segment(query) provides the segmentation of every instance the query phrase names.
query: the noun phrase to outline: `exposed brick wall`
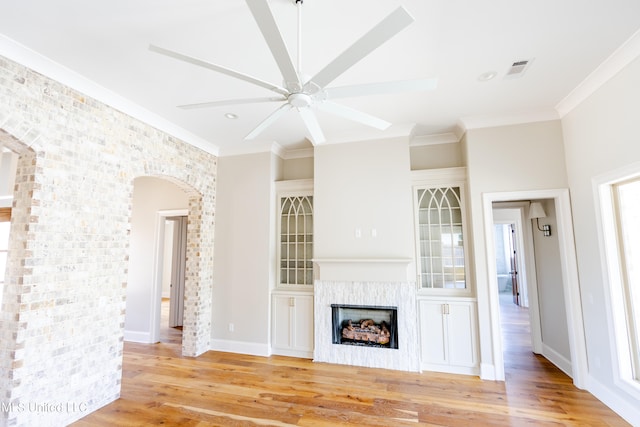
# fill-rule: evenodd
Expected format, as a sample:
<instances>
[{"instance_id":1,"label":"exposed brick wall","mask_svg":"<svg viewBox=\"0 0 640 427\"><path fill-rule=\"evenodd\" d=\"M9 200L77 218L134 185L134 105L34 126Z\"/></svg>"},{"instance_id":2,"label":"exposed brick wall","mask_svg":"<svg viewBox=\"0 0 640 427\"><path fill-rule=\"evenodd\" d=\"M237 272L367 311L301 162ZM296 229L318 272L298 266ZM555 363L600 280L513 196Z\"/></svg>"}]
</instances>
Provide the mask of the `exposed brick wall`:
<instances>
[{"instance_id":1,"label":"exposed brick wall","mask_svg":"<svg viewBox=\"0 0 640 427\"><path fill-rule=\"evenodd\" d=\"M0 316L0 425L60 425L73 421L117 398L119 394L122 369L123 335L133 181L138 176L155 176L169 179L188 192L189 204L183 350L185 355L196 356L209 349L213 263L213 238L217 158L9 60L0 57L0 144L20 153L15 190L9 258Z\"/></svg>"}]
</instances>

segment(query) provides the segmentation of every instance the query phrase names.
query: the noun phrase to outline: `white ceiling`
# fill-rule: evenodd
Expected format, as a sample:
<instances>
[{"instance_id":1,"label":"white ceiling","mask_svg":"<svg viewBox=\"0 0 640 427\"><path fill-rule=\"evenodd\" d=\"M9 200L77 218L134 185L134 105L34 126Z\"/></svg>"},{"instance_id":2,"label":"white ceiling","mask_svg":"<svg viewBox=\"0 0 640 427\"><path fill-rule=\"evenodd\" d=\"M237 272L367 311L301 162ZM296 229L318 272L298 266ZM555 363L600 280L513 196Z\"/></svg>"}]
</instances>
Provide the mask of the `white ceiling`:
<instances>
[{"instance_id":1,"label":"white ceiling","mask_svg":"<svg viewBox=\"0 0 640 427\"><path fill-rule=\"evenodd\" d=\"M330 86L438 77L436 90L340 99L341 103L394 123L386 132L318 112L319 122L329 142L375 138L412 132L415 136L447 134L459 131L460 124L507 116L557 115L556 106L608 57L640 28L640 1L634 0L585 1L581 0L499 0L471 1L449 0L306 0L302 8L302 73L313 75L401 4L413 15L415 22L336 79ZM198 0L115 0L98 2L82 0L25 0L0 2L0 35L25 47L78 74L138 106L224 154L276 142L286 149L311 147L305 127L295 111L291 111L253 141L243 141L243 137L280 105L268 103L189 110L178 109L177 105L218 100L271 96L271 92L243 81L148 51L150 43L200 58L279 85L283 79L247 6L244 1ZM297 62L297 9L293 0L269 0L269 5L292 56ZM523 76L509 79L504 76L514 61L533 60ZM477 77L492 70L498 74L494 79L482 83ZM235 121L224 117L228 111L239 115Z\"/></svg>"}]
</instances>

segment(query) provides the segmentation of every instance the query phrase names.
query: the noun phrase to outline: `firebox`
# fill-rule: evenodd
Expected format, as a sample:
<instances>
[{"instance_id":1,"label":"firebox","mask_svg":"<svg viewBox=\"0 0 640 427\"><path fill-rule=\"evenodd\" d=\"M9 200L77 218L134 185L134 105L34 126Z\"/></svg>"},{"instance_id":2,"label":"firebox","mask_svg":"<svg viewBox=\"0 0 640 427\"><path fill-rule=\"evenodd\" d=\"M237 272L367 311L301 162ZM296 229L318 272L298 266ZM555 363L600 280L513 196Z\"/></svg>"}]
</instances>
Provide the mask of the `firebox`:
<instances>
[{"instance_id":1,"label":"firebox","mask_svg":"<svg viewBox=\"0 0 640 427\"><path fill-rule=\"evenodd\" d=\"M344 305L332 304L332 330L333 344L339 344L398 349L397 322L397 307Z\"/></svg>"}]
</instances>

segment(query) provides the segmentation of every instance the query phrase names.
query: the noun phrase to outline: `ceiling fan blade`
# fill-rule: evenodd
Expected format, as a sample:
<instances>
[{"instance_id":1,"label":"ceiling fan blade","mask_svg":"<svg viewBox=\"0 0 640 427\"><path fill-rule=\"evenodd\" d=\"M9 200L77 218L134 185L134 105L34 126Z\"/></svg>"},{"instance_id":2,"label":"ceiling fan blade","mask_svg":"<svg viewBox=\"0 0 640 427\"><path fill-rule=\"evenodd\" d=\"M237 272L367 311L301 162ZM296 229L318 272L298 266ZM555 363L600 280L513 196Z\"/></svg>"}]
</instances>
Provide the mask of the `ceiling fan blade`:
<instances>
[{"instance_id":1,"label":"ceiling fan blade","mask_svg":"<svg viewBox=\"0 0 640 427\"><path fill-rule=\"evenodd\" d=\"M399 93L409 91L421 91L434 90L437 86L437 79L431 79L411 80L375 83L337 87L324 89L329 99L364 96L380 94Z\"/></svg>"},{"instance_id":2,"label":"ceiling fan blade","mask_svg":"<svg viewBox=\"0 0 640 427\"><path fill-rule=\"evenodd\" d=\"M314 113L310 108L306 107L298 109L298 110L302 118L309 133L311 142L315 145L320 144L326 141L325 137Z\"/></svg>"},{"instance_id":3,"label":"ceiling fan blade","mask_svg":"<svg viewBox=\"0 0 640 427\"><path fill-rule=\"evenodd\" d=\"M348 48L314 76L310 81L322 88L326 86L352 66L413 22L413 18L403 7L399 7Z\"/></svg>"},{"instance_id":4,"label":"ceiling fan blade","mask_svg":"<svg viewBox=\"0 0 640 427\"><path fill-rule=\"evenodd\" d=\"M290 110L292 107L289 103L285 103L280 107L272 113L249 133L249 134L245 136L244 140L251 140L255 138L267 128L280 118L283 114Z\"/></svg>"},{"instance_id":5,"label":"ceiling fan blade","mask_svg":"<svg viewBox=\"0 0 640 427\"><path fill-rule=\"evenodd\" d=\"M270 90L277 93L287 96L290 93L285 89L281 87L225 67L224 67L196 58L150 44L149 50L201 67L225 74L236 78Z\"/></svg>"},{"instance_id":6,"label":"ceiling fan blade","mask_svg":"<svg viewBox=\"0 0 640 427\"><path fill-rule=\"evenodd\" d=\"M391 123L376 117L340 104L335 103L328 101L317 103L318 108L326 112L337 115L350 120L354 121L382 130L384 130L391 126Z\"/></svg>"},{"instance_id":7,"label":"ceiling fan blade","mask_svg":"<svg viewBox=\"0 0 640 427\"><path fill-rule=\"evenodd\" d=\"M213 107L235 105L269 102L279 102L286 101L286 97L263 97L261 98L251 98L237 99L214 101L209 102L195 103L176 106L179 108L184 109L195 109Z\"/></svg>"},{"instance_id":8,"label":"ceiling fan blade","mask_svg":"<svg viewBox=\"0 0 640 427\"><path fill-rule=\"evenodd\" d=\"M284 41L266 0L245 0L264 38L267 43L283 77L286 87L292 92L301 90L301 83L292 60L288 52Z\"/></svg>"}]
</instances>

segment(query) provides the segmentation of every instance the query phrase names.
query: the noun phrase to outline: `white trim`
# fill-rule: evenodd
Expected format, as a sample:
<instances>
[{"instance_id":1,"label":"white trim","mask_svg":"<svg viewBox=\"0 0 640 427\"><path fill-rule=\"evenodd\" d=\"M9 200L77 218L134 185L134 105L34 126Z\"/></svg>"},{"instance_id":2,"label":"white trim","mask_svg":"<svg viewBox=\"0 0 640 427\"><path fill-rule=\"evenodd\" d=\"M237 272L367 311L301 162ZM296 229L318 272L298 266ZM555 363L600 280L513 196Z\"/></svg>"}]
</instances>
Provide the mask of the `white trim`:
<instances>
[{"instance_id":1,"label":"white trim","mask_svg":"<svg viewBox=\"0 0 640 427\"><path fill-rule=\"evenodd\" d=\"M505 126L548 121L559 120L560 116L556 110L552 109L545 110L533 111L499 115L471 116L461 118L459 122L465 130L484 128Z\"/></svg>"},{"instance_id":2,"label":"white trim","mask_svg":"<svg viewBox=\"0 0 640 427\"><path fill-rule=\"evenodd\" d=\"M411 171L411 180L413 186L448 186L466 183L467 171L467 167L453 167L451 168L444 168L424 170L417 170Z\"/></svg>"},{"instance_id":3,"label":"white trim","mask_svg":"<svg viewBox=\"0 0 640 427\"><path fill-rule=\"evenodd\" d=\"M543 343L542 346L542 355L571 378L572 372L571 361L567 359L562 355L550 347Z\"/></svg>"},{"instance_id":4,"label":"white trim","mask_svg":"<svg viewBox=\"0 0 640 427\"><path fill-rule=\"evenodd\" d=\"M483 216L486 254L495 253L493 241L489 238L493 231L493 202L538 199L553 199L556 207L558 240L559 244L563 288L565 300L573 381L577 388L584 388L588 370L587 357L577 265L570 202L570 197L568 189L553 189L547 190L521 191L483 194ZM496 274L495 260L487 258L488 286L488 304L491 317L491 333L493 360L496 379L504 381L504 361L502 351L501 326L498 318L499 308L497 280L491 280L492 276ZM484 304L483 294L478 294L479 304Z\"/></svg>"},{"instance_id":5,"label":"white trim","mask_svg":"<svg viewBox=\"0 0 640 427\"><path fill-rule=\"evenodd\" d=\"M483 380L491 380L495 381L498 380L497 375L495 368L495 362L494 364L488 363L480 363L480 378ZM502 382L504 379L503 377Z\"/></svg>"},{"instance_id":6,"label":"white trim","mask_svg":"<svg viewBox=\"0 0 640 427\"><path fill-rule=\"evenodd\" d=\"M229 144L219 149L219 157L228 157L240 155L263 153L271 152L278 155L280 150L278 149L279 145L273 141L242 141L235 144Z\"/></svg>"},{"instance_id":7,"label":"white trim","mask_svg":"<svg viewBox=\"0 0 640 427\"><path fill-rule=\"evenodd\" d=\"M161 304L162 302L162 281L164 252L165 230L165 222L167 217L176 216L188 216L188 209L179 209L175 210L161 210L156 212L156 230L155 234L156 238L153 264L152 283L152 294L149 326L150 330L148 331L150 342L154 343L159 341L160 333Z\"/></svg>"},{"instance_id":8,"label":"white trim","mask_svg":"<svg viewBox=\"0 0 640 427\"><path fill-rule=\"evenodd\" d=\"M285 149L281 147L280 148L277 153L281 158L285 160L305 158L309 158L314 157L314 147L307 148L291 149Z\"/></svg>"},{"instance_id":9,"label":"white trim","mask_svg":"<svg viewBox=\"0 0 640 427\"><path fill-rule=\"evenodd\" d=\"M640 30L638 30L624 43L617 49L568 95L556 105L556 109L562 118L576 107L634 60L640 56Z\"/></svg>"},{"instance_id":10,"label":"white trim","mask_svg":"<svg viewBox=\"0 0 640 427\"><path fill-rule=\"evenodd\" d=\"M629 345L627 324L625 316L624 301L622 286L612 286L622 282L619 263L620 255L615 224L615 216L611 191L611 186L621 181L640 176L640 162L636 162L592 178L596 221L604 292L604 303L610 340L609 341L614 383L622 391L640 401L640 385L631 379L632 375L632 368L627 356L631 350Z\"/></svg>"},{"instance_id":11,"label":"white trim","mask_svg":"<svg viewBox=\"0 0 640 427\"><path fill-rule=\"evenodd\" d=\"M456 143L460 142L460 137L451 131L447 133L413 136L410 142L410 147L445 144L452 143Z\"/></svg>"},{"instance_id":12,"label":"white trim","mask_svg":"<svg viewBox=\"0 0 640 427\"><path fill-rule=\"evenodd\" d=\"M480 376L480 368L476 366L472 367L449 365L441 365L437 364L421 363L420 367L421 371L426 372L426 371L465 375Z\"/></svg>"},{"instance_id":13,"label":"white trim","mask_svg":"<svg viewBox=\"0 0 640 427\"><path fill-rule=\"evenodd\" d=\"M623 418L633 426L640 426L640 407L638 407L637 402L631 403L623 399L614 391L610 389L595 379L592 375L587 376L587 390L591 393L598 399Z\"/></svg>"},{"instance_id":14,"label":"white trim","mask_svg":"<svg viewBox=\"0 0 640 427\"><path fill-rule=\"evenodd\" d=\"M5 36L0 33L0 55L18 63L91 97L141 121L178 138L213 155L218 155L218 147L212 143L159 116L89 79Z\"/></svg>"},{"instance_id":15,"label":"white trim","mask_svg":"<svg viewBox=\"0 0 640 427\"><path fill-rule=\"evenodd\" d=\"M124 341L149 344L150 343L154 343L157 341L152 340L150 332L144 331L134 331L124 330Z\"/></svg>"},{"instance_id":16,"label":"white trim","mask_svg":"<svg viewBox=\"0 0 640 427\"><path fill-rule=\"evenodd\" d=\"M279 211L279 199L281 195L297 195L299 194L292 194L289 192L304 192L300 195L313 195L313 191L314 179L298 179L296 180L284 180L275 182L275 186L277 194L277 200L278 204L277 208Z\"/></svg>"},{"instance_id":17,"label":"white trim","mask_svg":"<svg viewBox=\"0 0 640 427\"><path fill-rule=\"evenodd\" d=\"M210 350L215 351L227 352L265 357L271 356L271 352L268 344L237 341L218 339L212 339L211 341Z\"/></svg>"}]
</instances>

